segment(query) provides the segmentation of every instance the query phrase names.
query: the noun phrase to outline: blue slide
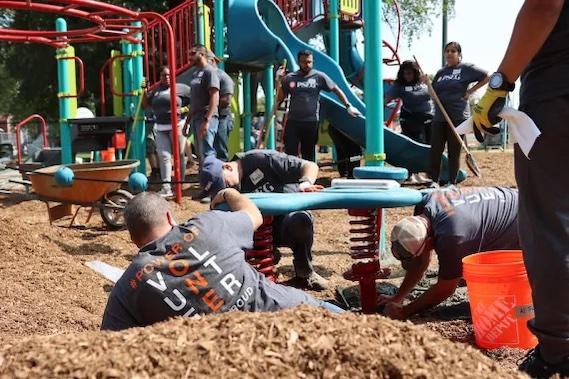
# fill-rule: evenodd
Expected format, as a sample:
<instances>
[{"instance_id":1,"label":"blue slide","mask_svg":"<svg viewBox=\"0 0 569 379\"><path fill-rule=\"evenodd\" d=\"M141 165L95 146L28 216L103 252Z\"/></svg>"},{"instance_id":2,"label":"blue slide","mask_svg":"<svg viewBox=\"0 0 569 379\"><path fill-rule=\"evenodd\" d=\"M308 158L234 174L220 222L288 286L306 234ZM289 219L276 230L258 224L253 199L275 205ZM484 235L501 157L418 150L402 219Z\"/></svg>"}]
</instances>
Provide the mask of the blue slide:
<instances>
[{"instance_id":1,"label":"blue slide","mask_svg":"<svg viewBox=\"0 0 569 379\"><path fill-rule=\"evenodd\" d=\"M364 103L352 92L341 68L328 56L316 50L296 37L290 29L286 20L278 6L270 0L229 0L227 18L228 31L227 35L230 61L235 64L263 67L269 64L275 64L287 59L289 70L297 70L296 55L299 50L311 50L314 54L315 68L327 74L347 96L349 100L364 116L366 112ZM406 137L384 128L385 148L388 163L394 166L405 167L411 172L429 172L430 146L417 143ZM365 117L352 118L334 94L322 93L321 106L324 117L330 121L331 125L340 131L351 140L365 147ZM447 176L447 163L445 158L443 165L443 176Z\"/></svg>"}]
</instances>

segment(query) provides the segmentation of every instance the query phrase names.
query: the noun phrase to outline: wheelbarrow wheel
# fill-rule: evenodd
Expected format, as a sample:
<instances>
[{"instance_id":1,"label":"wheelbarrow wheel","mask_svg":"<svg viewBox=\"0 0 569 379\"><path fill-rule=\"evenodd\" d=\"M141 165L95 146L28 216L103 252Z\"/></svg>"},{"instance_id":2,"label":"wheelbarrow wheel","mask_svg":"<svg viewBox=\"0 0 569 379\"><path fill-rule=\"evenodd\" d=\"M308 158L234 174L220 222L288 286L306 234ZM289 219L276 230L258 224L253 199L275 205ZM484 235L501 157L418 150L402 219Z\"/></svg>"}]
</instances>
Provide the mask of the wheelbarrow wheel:
<instances>
[{"instance_id":1,"label":"wheelbarrow wheel","mask_svg":"<svg viewBox=\"0 0 569 379\"><path fill-rule=\"evenodd\" d=\"M100 210L101 217L109 229L116 230L123 228L125 224L123 213L124 208L129 200L133 198L133 195L129 192L125 190L118 190L107 194L103 202L103 206ZM116 206L123 207L117 210Z\"/></svg>"}]
</instances>

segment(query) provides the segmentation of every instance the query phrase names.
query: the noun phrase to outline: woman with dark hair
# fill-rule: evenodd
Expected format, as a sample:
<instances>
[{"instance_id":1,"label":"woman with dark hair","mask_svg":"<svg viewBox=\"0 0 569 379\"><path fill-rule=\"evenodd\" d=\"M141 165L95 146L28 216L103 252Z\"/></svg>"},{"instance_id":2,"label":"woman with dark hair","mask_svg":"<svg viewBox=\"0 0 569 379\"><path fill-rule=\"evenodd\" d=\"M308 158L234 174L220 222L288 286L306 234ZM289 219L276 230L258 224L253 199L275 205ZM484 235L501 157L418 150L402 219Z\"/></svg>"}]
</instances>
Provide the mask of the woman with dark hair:
<instances>
[{"instance_id":1,"label":"woman with dark hair","mask_svg":"<svg viewBox=\"0 0 569 379\"><path fill-rule=\"evenodd\" d=\"M457 126L469 117L470 113L468 102L469 97L477 90L488 82L489 78L488 72L469 63L462 62L462 50L459 42L449 42L445 47L444 53L447 64L437 72L433 79L433 87L454 125ZM449 183L456 184L460 164L461 144L457 141L449 127L441 111L437 106L435 112L431 130L431 177L435 183L440 183L440 170L443 152L448 142L448 155ZM469 87L472 83L476 83L470 89Z\"/></svg>"},{"instance_id":2,"label":"woman with dark hair","mask_svg":"<svg viewBox=\"0 0 569 379\"><path fill-rule=\"evenodd\" d=\"M391 87L387 92L385 96L385 104L396 98L402 99L402 105L400 113L400 122L402 134L420 143L429 143L430 132L430 128L433 116L433 108L426 84L421 81L419 68L415 62L408 60L401 63L396 79Z\"/></svg>"}]
</instances>

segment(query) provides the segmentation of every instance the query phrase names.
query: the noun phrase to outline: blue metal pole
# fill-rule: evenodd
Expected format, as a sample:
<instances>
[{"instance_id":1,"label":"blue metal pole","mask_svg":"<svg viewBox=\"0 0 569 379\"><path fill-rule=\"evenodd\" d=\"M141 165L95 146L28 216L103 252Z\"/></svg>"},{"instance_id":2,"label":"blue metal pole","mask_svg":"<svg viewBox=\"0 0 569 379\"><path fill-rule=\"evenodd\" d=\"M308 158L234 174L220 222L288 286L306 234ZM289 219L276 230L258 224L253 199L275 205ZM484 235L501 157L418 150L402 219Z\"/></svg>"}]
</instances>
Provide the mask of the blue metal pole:
<instances>
[{"instance_id":1,"label":"blue metal pole","mask_svg":"<svg viewBox=\"0 0 569 379\"><path fill-rule=\"evenodd\" d=\"M57 59L58 86L60 129L60 140L62 155L62 164L68 164L73 163L72 160L71 131L67 121L71 116L71 98L64 96L69 94L70 90L68 67L68 61L64 59ZM56 18L56 30L62 32L67 31L67 22L62 18ZM67 56L67 48L60 48L56 50L56 58L63 58Z\"/></svg>"},{"instance_id":2,"label":"blue metal pole","mask_svg":"<svg viewBox=\"0 0 569 379\"><path fill-rule=\"evenodd\" d=\"M221 59L224 57L224 28L225 24L224 17L224 0L214 0L214 18L215 42L214 49L215 55ZM218 67L224 70L224 64L223 60L218 63Z\"/></svg>"},{"instance_id":3,"label":"blue metal pole","mask_svg":"<svg viewBox=\"0 0 569 379\"><path fill-rule=\"evenodd\" d=\"M251 118L252 114L251 103L251 72L243 72L243 83L244 117L244 129L243 127L244 135L244 151L248 151L252 149L251 142L251 137L252 131Z\"/></svg>"},{"instance_id":4,"label":"blue metal pole","mask_svg":"<svg viewBox=\"0 0 569 379\"><path fill-rule=\"evenodd\" d=\"M144 116L144 112L141 106L138 106L144 93L141 89L141 84L143 80L143 48L141 43L132 44L132 52L133 56L132 63L132 87L136 95L132 97L132 102L136 105L135 112L132 116L134 120L133 124L133 128L131 136L134 150L134 157L141 162L140 163L136 170L146 175L146 149L145 145L146 139L146 134ZM138 33L133 36L140 41L142 38L142 33ZM133 26L138 27L142 26L141 22L137 21L133 22Z\"/></svg>"},{"instance_id":5,"label":"blue metal pole","mask_svg":"<svg viewBox=\"0 0 569 379\"><path fill-rule=\"evenodd\" d=\"M381 35L382 5L382 1L378 0L363 1L364 13L365 60L364 97L366 105L366 165L375 166L383 166L385 159L384 147L383 124L384 114L383 102L382 49L380 48L382 40Z\"/></svg>"},{"instance_id":6,"label":"blue metal pole","mask_svg":"<svg viewBox=\"0 0 569 379\"><path fill-rule=\"evenodd\" d=\"M267 66L264 71L265 91L265 120L271 124L267 125L268 131L268 138L267 149L275 149L275 130L274 126L275 124L274 120L269 116L272 114L274 103L274 76L273 65Z\"/></svg>"},{"instance_id":7,"label":"blue metal pole","mask_svg":"<svg viewBox=\"0 0 569 379\"><path fill-rule=\"evenodd\" d=\"M339 63L339 5L338 0L330 0L329 3L329 16L328 14L330 31L329 35L330 51L330 57L337 63Z\"/></svg>"}]
</instances>

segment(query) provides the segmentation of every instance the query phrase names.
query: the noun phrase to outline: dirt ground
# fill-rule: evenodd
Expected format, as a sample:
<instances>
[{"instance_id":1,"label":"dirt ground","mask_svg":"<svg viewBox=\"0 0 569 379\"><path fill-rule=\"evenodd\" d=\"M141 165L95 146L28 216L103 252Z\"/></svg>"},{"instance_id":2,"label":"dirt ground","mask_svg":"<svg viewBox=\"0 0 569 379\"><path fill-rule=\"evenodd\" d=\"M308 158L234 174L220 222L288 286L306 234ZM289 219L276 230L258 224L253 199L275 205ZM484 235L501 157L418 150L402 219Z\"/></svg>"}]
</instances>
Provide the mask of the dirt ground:
<instances>
[{"instance_id":1,"label":"dirt ground","mask_svg":"<svg viewBox=\"0 0 569 379\"><path fill-rule=\"evenodd\" d=\"M196 377L206 374L216 376L259 377L267 373L287 377L442 377L506 377L516 374L516 362L525 352L512 349L476 352L474 348L449 343L448 340L473 346L473 332L464 287L449 303L411 320L417 327L376 316L347 315L333 316L317 310L305 309L267 315L232 314L188 320L176 320L150 328L118 333L99 333L98 329L111 285L83 264L95 259L125 268L137 250L124 231L108 232L97 215L87 226L70 228L62 221L49 226L44 203L25 200L25 196L0 195L0 248L4 262L0 269L0 339L4 342L0 349L0 377L48 377L52 376L97 377L157 377L161 376ZM345 210L316 211L316 236L314 258L317 271L330 280L331 290L313 295L326 299L336 299L336 288L342 288L357 298L357 288L341 274L350 267L348 214ZM474 152L484 175L483 179L469 178L464 185L470 186L487 185L515 186L512 152ZM181 205L171 203L179 221L208 207L185 196ZM280 282L292 276L292 260L289 250L283 249L283 258L278 266ZM387 229L404 216L411 214L412 208L387 210ZM337 174L327 168L322 173L322 182L326 183ZM389 292L397 278L380 284L380 288ZM186 195L194 194L197 189L193 187L185 191ZM197 358L205 365L191 365ZM79 222L85 219L86 213L81 213ZM182 349L189 354L178 354Z\"/></svg>"}]
</instances>

